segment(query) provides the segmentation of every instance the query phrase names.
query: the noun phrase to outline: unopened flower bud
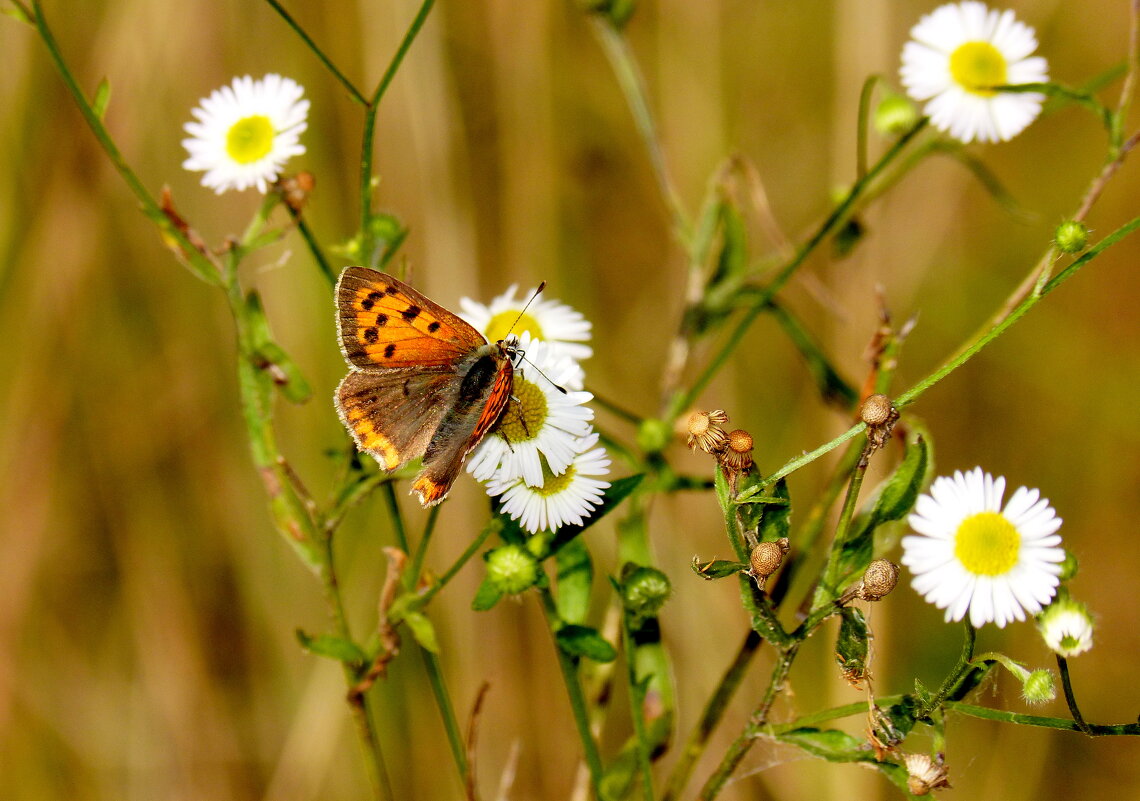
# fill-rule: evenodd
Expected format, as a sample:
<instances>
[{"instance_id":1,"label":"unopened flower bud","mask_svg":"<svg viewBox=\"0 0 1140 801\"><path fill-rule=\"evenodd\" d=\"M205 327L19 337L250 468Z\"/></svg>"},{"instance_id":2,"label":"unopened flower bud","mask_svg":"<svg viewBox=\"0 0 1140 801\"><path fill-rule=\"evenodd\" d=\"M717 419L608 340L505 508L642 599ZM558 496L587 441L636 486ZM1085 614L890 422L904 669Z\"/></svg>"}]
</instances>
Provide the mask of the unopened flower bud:
<instances>
[{"instance_id":1,"label":"unopened flower bud","mask_svg":"<svg viewBox=\"0 0 1140 801\"><path fill-rule=\"evenodd\" d=\"M919 113L915 105L905 96L891 92L887 92L874 111L873 124L876 130L883 136L898 136L913 128L919 118Z\"/></svg>"},{"instance_id":2,"label":"unopened flower bud","mask_svg":"<svg viewBox=\"0 0 1140 801\"><path fill-rule=\"evenodd\" d=\"M1063 583L1070 581L1076 576L1079 568L1079 564L1075 555L1070 551L1065 548L1065 557L1060 566L1061 572L1058 579Z\"/></svg>"},{"instance_id":3,"label":"unopened flower bud","mask_svg":"<svg viewBox=\"0 0 1140 801\"><path fill-rule=\"evenodd\" d=\"M1083 223L1073 220L1069 220L1059 224L1055 231L1054 241L1058 249L1063 253L1074 254L1081 252L1086 248L1088 241L1088 229Z\"/></svg>"},{"instance_id":4,"label":"unopened flower bud","mask_svg":"<svg viewBox=\"0 0 1140 801\"><path fill-rule=\"evenodd\" d=\"M860 410L860 418L869 426L880 426L890 418L893 408L890 398L883 394L872 394L863 403Z\"/></svg>"},{"instance_id":5,"label":"unopened flower bud","mask_svg":"<svg viewBox=\"0 0 1140 801\"><path fill-rule=\"evenodd\" d=\"M761 542L751 551L750 558L751 574L758 584L763 584L765 580L779 569L789 548L788 538L782 538L776 541Z\"/></svg>"},{"instance_id":6,"label":"unopened flower bud","mask_svg":"<svg viewBox=\"0 0 1140 801\"><path fill-rule=\"evenodd\" d=\"M637 443L646 453L657 453L663 450L669 442L672 433L668 424L663 421L655 419L647 419L641 425L637 433Z\"/></svg>"},{"instance_id":7,"label":"unopened flower bud","mask_svg":"<svg viewBox=\"0 0 1140 801\"><path fill-rule=\"evenodd\" d=\"M516 595L535 585L538 578L538 563L534 556L523 546L515 544L507 544L492 550L486 557L487 580L496 589L505 594Z\"/></svg>"},{"instance_id":8,"label":"unopened flower bud","mask_svg":"<svg viewBox=\"0 0 1140 801\"><path fill-rule=\"evenodd\" d=\"M1094 626L1092 616L1085 605L1064 595L1056 600L1037 617L1038 629L1046 643L1054 652L1068 659L1091 649Z\"/></svg>"},{"instance_id":9,"label":"unopened flower bud","mask_svg":"<svg viewBox=\"0 0 1140 801\"><path fill-rule=\"evenodd\" d=\"M622 576L622 596L625 608L632 614L639 617L650 617L656 615L673 591L668 577L661 571L655 568L644 566L629 566Z\"/></svg>"},{"instance_id":10,"label":"unopened flower bud","mask_svg":"<svg viewBox=\"0 0 1140 801\"><path fill-rule=\"evenodd\" d=\"M1027 703L1035 705L1045 703L1054 699L1056 695L1053 672L1043 669L1038 669L1029 673L1022 683L1022 697Z\"/></svg>"},{"instance_id":11,"label":"unopened flower bud","mask_svg":"<svg viewBox=\"0 0 1140 801\"><path fill-rule=\"evenodd\" d=\"M889 560L883 558L879 558L872 561L868 566L864 574L861 587L858 595L862 600L871 601L876 601L880 600L891 592L897 584L900 568Z\"/></svg>"}]
</instances>

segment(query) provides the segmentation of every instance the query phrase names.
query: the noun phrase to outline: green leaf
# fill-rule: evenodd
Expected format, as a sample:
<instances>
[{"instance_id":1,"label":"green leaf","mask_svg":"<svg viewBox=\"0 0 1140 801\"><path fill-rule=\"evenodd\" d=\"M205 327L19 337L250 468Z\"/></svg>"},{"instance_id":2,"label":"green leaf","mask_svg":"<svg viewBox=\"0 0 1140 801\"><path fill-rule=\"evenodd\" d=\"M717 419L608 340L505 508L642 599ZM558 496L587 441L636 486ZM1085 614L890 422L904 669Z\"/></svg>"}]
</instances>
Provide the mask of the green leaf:
<instances>
[{"instance_id":1,"label":"green leaf","mask_svg":"<svg viewBox=\"0 0 1140 801\"><path fill-rule=\"evenodd\" d=\"M690 566L696 574L707 580L712 580L734 575L742 571L750 569L750 565L740 562L725 560L714 560L702 563L695 556Z\"/></svg>"},{"instance_id":2,"label":"green leaf","mask_svg":"<svg viewBox=\"0 0 1140 801\"><path fill-rule=\"evenodd\" d=\"M434 654L439 654L438 640L433 625L426 615L416 610L404 613L403 620L409 627L417 643L426 650Z\"/></svg>"},{"instance_id":3,"label":"green leaf","mask_svg":"<svg viewBox=\"0 0 1140 801\"><path fill-rule=\"evenodd\" d=\"M296 638L303 649L313 654L349 664L358 664L367 661L367 656L355 643L347 639L330 635L322 635L312 636L300 629L296 629Z\"/></svg>"},{"instance_id":4,"label":"green leaf","mask_svg":"<svg viewBox=\"0 0 1140 801\"><path fill-rule=\"evenodd\" d=\"M833 762L858 761L874 761L874 756L864 747L864 742L842 731L831 729L823 730L812 727L802 727L778 734L777 739L797 747L811 754Z\"/></svg>"},{"instance_id":5,"label":"green leaf","mask_svg":"<svg viewBox=\"0 0 1140 801\"><path fill-rule=\"evenodd\" d=\"M502 593L490 583L488 579L484 578L475 595L472 602L472 609L475 611L486 611L494 607L502 597Z\"/></svg>"},{"instance_id":6,"label":"green leaf","mask_svg":"<svg viewBox=\"0 0 1140 801\"><path fill-rule=\"evenodd\" d=\"M586 618L589 608L591 588L594 575L592 561L589 552L581 537L571 541L558 551L555 557L557 584L556 606L560 618L570 623L580 623Z\"/></svg>"},{"instance_id":7,"label":"green leaf","mask_svg":"<svg viewBox=\"0 0 1140 801\"><path fill-rule=\"evenodd\" d=\"M818 345L797 318L782 306L771 302L769 309L784 330L788 337L801 354L823 400L844 409L854 409L858 396L857 390L844 380Z\"/></svg>"},{"instance_id":8,"label":"green leaf","mask_svg":"<svg viewBox=\"0 0 1140 801\"><path fill-rule=\"evenodd\" d=\"M585 657L597 662L607 663L616 659L617 652L613 645L603 638L597 630L591 627L574 624L566 624L555 633L556 641L561 650L570 655L580 657Z\"/></svg>"},{"instance_id":9,"label":"green leaf","mask_svg":"<svg viewBox=\"0 0 1140 801\"><path fill-rule=\"evenodd\" d=\"M602 502L593 512L589 519L582 525L564 526L558 529L550 547L551 553L555 554L568 543L611 511L635 490L644 478L644 473L615 480L603 493Z\"/></svg>"},{"instance_id":10,"label":"green leaf","mask_svg":"<svg viewBox=\"0 0 1140 801\"><path fill-rule=\"evenodd\" d=\"M109 103L111 92L111 87L108 80L105 76L97 87L94 97L91 103L92 111L98 119L102 120L104 116Z\"/></svg>"},{"instance_id":11,"label":"green leaf","mask_svg":"<svg viewBox=\"0 0 1140 801\"><path fill-rule=\"evenodd\" d=\"M760 500L765 503L761 524L758 531L759 540L773 542L790 535L790 526L791 503L789 490L785 479L781 478L777 482L766 489Z\"/></svg>"},{"instance_id":12,"label":"green leaf","mask_svg":"<svg viewBox=\"0 0 1140 801\"><path fill-rule=\"evenodd\" d=\"M868 647L868 628L863 613L858 609L851 607L844 607L841 611L841 622L837 639L835 655L838 664L848 682L857 685L865 678L867 665Z\"/></svg>"},{"instance_id":13,"label":"green leaf","mask_svg":"<svg viewBox=\"0 0 1140 801\"><path fill-rule=\"evenodd\" d=\"M887 480L875 505L873 513L878 525L884 522L900 519L909 512L915 503L925 480L928 463L928 454L925 440L921 434L916 434L906 445L906 450L903 461Z\"/></svg>"}]
</instances>

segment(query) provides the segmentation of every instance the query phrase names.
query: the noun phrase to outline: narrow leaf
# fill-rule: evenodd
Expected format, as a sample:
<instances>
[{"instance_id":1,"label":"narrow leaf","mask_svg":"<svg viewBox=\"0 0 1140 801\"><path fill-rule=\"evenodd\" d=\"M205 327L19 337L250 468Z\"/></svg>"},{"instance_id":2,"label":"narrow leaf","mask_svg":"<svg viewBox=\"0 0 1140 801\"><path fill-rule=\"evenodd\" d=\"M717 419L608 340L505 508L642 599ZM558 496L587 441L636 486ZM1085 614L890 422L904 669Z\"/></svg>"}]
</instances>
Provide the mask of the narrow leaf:
<instances>
[{"instance_id":1,"label":"narrow leaf","mask_svg":"<svg viewBox=\"0 0 1140 801\"><path fill-rule=\"evenodd\" d=\"M486 611L494 607L502 597L502 593L490 583L488 579L484 578L475 595L472 602L472 609L475 611Z\"/></svg>"},{"instance_id":2,"label":"narrow leaf","mask_svg":"<svg viewBox=\"0 0 1140 801\"><path fill-rule=\"evenodd\" d=\"M438 641L433 624L422 612L415 611L405 613L403 619L408 625L418 644L426 650L434 654L439 654Z\"/></svg>"},{"instance_id":3,"label":"narrow leaf","mask_svg":"<svg viewBox=\"0 0 1140 801\"><path fill-rule=\"evenodd\" d=\"M734 575L744 570L749 569L749 565L744 563L726 560L714 560L702 563L695 556L691 566L696 574L707 580L712 580Z\"/></svg>"},{"instance_id":4,"label":"narrow leaf","mask_svg":"<svg viewBox=\"0 0 1140 801\"><path fill-rule=\"evenodd\" d=\"M588 613L593 576L593 566L589 551L580 537L568 542L555 556L558 581L556 603L559 616L562 620L572 623L581 623Z\"/></svg>"},{"instance_id":5,"label":"narrow leaf","mask_svg":"<svg viewBox=\"0 0 1140 801\"><path fill-rule=\"evenodd\" d=\"M865 677L867 664L868 648L868 628L863 614L858 608L846 607L841 610L841 622L836 645L835 658L847 681L858 687Z\"/></svg>"},{"instance_id":6,"label":"narrow leaf","mask_svg":"<svg viewBox=\"0 0 1140 801\"><path fill-rule=\"evenodd\" d=\"M104 78L98 85L93 99L91 103L92 110L96 117L101 120L103 119L110 100L111 88L108 78Z\"/></svg>"},{"instance_id":7,"label":"narrow leaf","mask_svg":"<svg viewBox=\"0 0 1140 801\"><path fill-rule=\"evenodd\" d=\"M811 754L833 762L855 761L860 760L873 761L874 757L864 746L862 741L842 731L831 729L823 730L812 727L802 727L779 734L776 739L794 745Z\"/></svg>"},{"instance_id":8,"label":"narrow leaf","mask_svg":"<svg viewBox=\"0 0 1140 801\"><path fill-rule=\"evenodd\" d=\"M575 624L568 624L561 627L556 634L556 640L561 650L573 656L584 657L600 662L605 663L613 661L617 655L616 649L594 628Z\"/></svg>"},{"instance_id":9,"label":"narrow leaf","mask_svg":"<svg viewBox=\"0 0 1140 801\"><path fill-rule=\"evenodd\" d=\"M296 629L296 635L297 639L303 649L313 654L349 664L361 663L367 660L365 653L352 641L342 638L324 634L313 636L300 629Z\"/></svg>"}]
</instances>

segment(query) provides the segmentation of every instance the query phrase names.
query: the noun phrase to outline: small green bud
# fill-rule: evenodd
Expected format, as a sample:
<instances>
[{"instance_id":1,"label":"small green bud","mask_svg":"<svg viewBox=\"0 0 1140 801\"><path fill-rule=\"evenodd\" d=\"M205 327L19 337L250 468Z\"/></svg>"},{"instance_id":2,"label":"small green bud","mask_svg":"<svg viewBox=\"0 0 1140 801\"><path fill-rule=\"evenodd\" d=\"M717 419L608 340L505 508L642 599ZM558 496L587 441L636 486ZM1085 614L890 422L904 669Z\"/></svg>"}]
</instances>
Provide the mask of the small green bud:
<instances>
[{"instance_id":1,"label":"small green bud","mask_svg":"<svg viewBox=\"0 0 1140 801\"><path fill-rule=\"evenodd\" d=\"M1054 679L1052 672L1043 668L1030 672L1023 682L1022 689L1022 697L1028 704L1040 704L1053 700L1056 695Z\"/></svg>"},{"instance_id":2,"label":"small green bud","mask_svg":"<svg viewBox=\"0 0 1140 801\"><path fill-rule=\"evenodd\" d=\"M627 565L623 572L622 595L625 608L631 614L637 617L651 617L657 614L671 593L671 585L669 579L662 571L651 567Z\"/></svg>"},{"instance_id":3,"label":"small green bud","mask_svg":"<svg viewBox=\"0 0 1140 801\"><path fill-rule=\"evenodd\" d=\"M909 98L903 95L887 91L873 113L873 123L875 130L883 136L892 137L900 136L912 128L919 120L919 111Z\"/></svg>"},{"instance_id":4,"label":"small green bud","mask_svg":"<svg viewBox=\"0 0 1140 801\"><path fill-rule=\"evenodd\" d=\"M1065 552L1065 557L1061 564L1061 572L1059 577L1061 582L1065 583L1073 579L1077 574L1079 567L1078 561L1074 554L1066 549Z\"/></svg>"},{"instance_id":5,"label":"small green bud","mask_svg":"<svg viewBox=\"0 0 1140 801\"><path fill-rule=\"evenodd\" d=\"M1094 623L1088 608L1082 603L1065 595L1058 598L1037 617L1038 629L1046 643L1054 652L1065 658L1070 658L1089 650L1093 644Z\"/></svg>"},{"instance_id":6,"label":"small green bud","mask_svg":"<svg viewBox=\"0 0 1140 801\"><path fill-rule=\"evenodd\" d=\"M535 585L538 579L538 563L534 556L523 546L515 544L507 544L488 552L486 559L487 579L492 586L503 594L516 595Z\"/></svg>"},{"instance_id":7,"label":"small green bud","mask_svg":"<svg viewBox=\"0 0 1140 801\"><path fill-rule=\"evenodd\" d=\"M658 453L665 449L671 437L670 426L663 421L655 419L647 419L641 425L637 434L637 441L640 448L647 453Z\"/></svg>"},{"instance_id":8,"label":"small green bud","mask_svg":"<svg viewBox=\"0 0 1140 801\"><path fill-rule=\"evenodd\" d=\"M1061 252L1068 254L1078 254L1086 248L1088 241L1088 229L1083 223L1073 220L1068 220L1060 224L1056 229L1054 237L1054 243Z\"/></svg>"}]
</instances>

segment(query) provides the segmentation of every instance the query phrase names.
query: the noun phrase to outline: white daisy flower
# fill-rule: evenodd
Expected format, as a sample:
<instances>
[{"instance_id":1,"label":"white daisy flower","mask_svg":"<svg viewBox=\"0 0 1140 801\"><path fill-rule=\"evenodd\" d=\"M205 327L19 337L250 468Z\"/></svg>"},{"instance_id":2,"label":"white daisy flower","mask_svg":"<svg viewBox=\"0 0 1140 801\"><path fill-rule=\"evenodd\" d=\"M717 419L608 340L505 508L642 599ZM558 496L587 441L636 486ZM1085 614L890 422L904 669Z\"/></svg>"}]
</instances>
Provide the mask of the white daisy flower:
<instances>
[{"instance_id":1,"label":"white daisy flower","mask_svg":"<svg viewBox=\"0 0 1140 801\"><path fill-rule=\"evenodd\" d=\"M530 291L515 299L517 285L511 285L505 292L486 305L465 297L460 299L461 317L471 324L493 342L503 339L509 334L521 335L528 331L534 339L556 344L556 349L576 360L588 359L593 353L590 347L579 343L589 341L592 324L579 312L559 301L537 298L527 306L534 293Z\"/></svg>"},{"instance_id":2,"label":"white daisy flower","mask_svg":"<svg viewBox=\"0 0 1140 801\"><path fill-rule=\"evenodd\" d=\"M521 478L530 486L543 486L544 470L559 476L567 469L579 451L576 441L590 432L594 411L585 404L593 398L590 393L566 388L582 384L582 370L572 359L557 350L554 344L533 340L527 331L517 343L523 357L514 374L511 398L496 428L486 436L468 461L467 469L477 480L486 481L496 476L506 481Z\"/></svg>"},{"instance_id":3,"label":"white daisy flower","mask_svg":"<svg viewBox=\"0 0 1140 801\"><path fill-rule=\"evenodd\" d=\"M991 87L1046 82L1048 78L1045 58L1030 56L1037 46L1034 30L1016 20L1012 11L1001 12L990 9L982 2L969 1L943 5L921 19L911 30L911 40L903 48L900 75L910 97L917 101L927 101L924 111L936 128L965 143L976 139L985 142L1007 141L1026 128L1040 112L1044 96L1039 93L997 92Z\"/></svg>"},{"instance_id":4,"label":"white daisy flower","mask_svg":"<svg viewBox=\"0 0 1140 801\"><path fill-rule=\"evenodd\" d=\"M919 535L902 538L903 562L914 575L911 586L929 602L946 611L945 620L962 620L968 610L971 624L976 627L992 621L1000 627L1041 611L1055 595L1064 554L1057 531L1063 522L1036 489L1018 488L1002 509L1005 478L992 476L978 468L964 474L958 471L951 477L940 477L933 482L929 495L921 495L907 521Z\"/></svg>"},{"instance_id":5,"label":"white daisy flower","mask_svg":"<svg viewBox=\"0 0 1140 801\"><path fill-rule=\"evenodd\" d=\"M192 136L181 142L190 155L183 163L184 169L205 172L201 183L219 194L228 189L242 190L255 185L263 195L271 182L275 181L287 159L306 152L298 137L306 129L309 101L301 99L304 89L291 79L274 74L255 81L248 75L233 80L231 85L215 90L191 112L196 120L185 124L183 129Z\"/></svg>"},{"instance_id":6,"label":"white daisy flower","mask_svg":"<svg viewBox=\"0 0 1140 801\"><path fill-rule=\"evenodd\" d=\"M1063 597L1051 604L1038 618L1038 628L1047 645L1056 653L1067 658L1083 653L1092 647L1093 623L1092 617L1085 605L1070 598Z\"/></svg>"},{"instance_id":7,"label":"white daisy flower","mask_svg":"<svg viewBox=\"0 0 1140 801\"><path fill-rule=\"evenodd\" d=\"M538 486L529 486L521 478L492 480L487 487L488 496L501 496L502 509L529 531L555 530L566 524L581 525L601 503L604 489L610 486L609 482L593 477L608 475L610 460L604 448L596 447L599 434L593 433L576 442L578 453L564 471L557 475L544 466L542 483Z\"/></svg>"}]
</instances>

